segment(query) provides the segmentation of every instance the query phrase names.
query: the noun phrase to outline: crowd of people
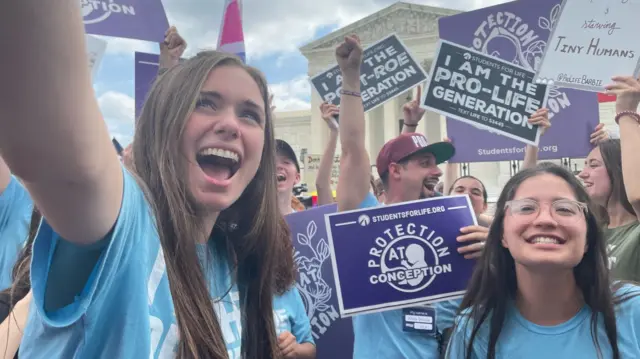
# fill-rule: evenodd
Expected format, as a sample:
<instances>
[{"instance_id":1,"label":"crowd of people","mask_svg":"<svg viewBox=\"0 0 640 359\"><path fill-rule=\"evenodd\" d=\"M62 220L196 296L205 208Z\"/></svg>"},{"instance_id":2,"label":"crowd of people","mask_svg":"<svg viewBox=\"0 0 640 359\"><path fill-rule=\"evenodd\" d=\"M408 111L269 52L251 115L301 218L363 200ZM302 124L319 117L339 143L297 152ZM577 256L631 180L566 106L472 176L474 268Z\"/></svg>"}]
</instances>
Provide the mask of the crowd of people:
<instances>
[{"instance_id":1,"label":"crowd of people","mask_svg":"<svg viewBox=\"0 0 640 359\"><path fill-rule=\"evenodd\" d=\"M180 62L187 43L172 27L161 45L161 68L136 123L133 143L118 157L97 103L86 64L82 18L77 0L38 1L22 0L7 4L0 15L0 33L21 35L17 44L7 35L0 40L5 53L0 71L0 254L0 320L0 354L7 358L316 358L316 348L302 299L295 285L296 271L286 215L306 209L292 194L300 180L300 168L295 151L284 141L275 139L273 102L263 73L230 54L210 50ZM319 205L337 202L338 212L456 194L468 194L479 225L460 228L458 253L477 263L464 298L429 305L437 315L435 335L403 332L401 309L354 316L354 359L441 358L463 359L498 358L640 358L640 266L640 80L629 76L614 77L606 90L615 96L619 139L612 139L599 124L591 138L594 146L578 176L555 164L538 163L536 146L527 146L523 167L503 188L493 213L487 213L487 191L480 178L459 175L457 165L446 162L455 154L455 144L448 140L428 144L426 136L415 131L424 114L417 100L405 104L403 132L383 146L375 159L377 178L372 177L370 155L365 148L365 120L360 84L363 50L357 35L347 36L334 53L342 75L340 107L325 103L319 108L331 134L321 161L316 183ZM338 140L341 145L340 169L336 199L329 183ZM551 126L546 109L540 109L527 120L545 130Z\"/></svg>"}]
</instances>

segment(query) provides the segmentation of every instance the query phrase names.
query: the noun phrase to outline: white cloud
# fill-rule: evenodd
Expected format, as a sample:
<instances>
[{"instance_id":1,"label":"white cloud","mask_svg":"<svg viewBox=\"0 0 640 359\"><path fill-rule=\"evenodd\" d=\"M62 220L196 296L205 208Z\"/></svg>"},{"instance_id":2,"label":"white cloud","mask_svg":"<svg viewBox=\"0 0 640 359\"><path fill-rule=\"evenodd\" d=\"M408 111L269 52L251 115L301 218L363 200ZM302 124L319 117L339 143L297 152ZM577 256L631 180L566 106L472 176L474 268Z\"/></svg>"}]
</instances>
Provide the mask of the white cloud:
<instances>
[{"instance_id":1,"label":"white cloud","mask_svg":"<svg viewBox=\"0 0 640 359\"><path fill-rule=\"evenodd\" d=\"M376 12L396 2L396 0L327 0L323 1L295 0L244 0L243 5L243 13L245 40L248 56L256 58L280 52L296 52L299 46L311 41L319 28L331 25L345 26ZM193 54L199 50L216 48L224 0L163 0L170 24L175 25L189 44L188 54ZM495 5L506 0L414 0L415 3L436 6L446 6L459 9L467 9Z\"/></svg>"},{"instance_id":2,"label":"white cloud","mask_svg":"<svg viewBox=\"0 0 640 359\"><path fill-rule=\"evenodd\" d=\"M276 107L276 111L287 111L309 109L310 105L308 98L311 92L311 88L307 75L300 75L289 81L271 85L269 87L274 96L274 104Z\"/></svg>"},{"instance_id":3,"label":"white cloud","mask_svg":"<svg viewBox=\"0 0 640 359\"><path fill-rule=\"evenodd\" d=\"M132 141L134 125L135 107L135 102L133 98L125 94L113 91L109 91L98 97L98 103L109 130L112 136L117 138L124 147Z\"/></svg>"},{"instance_id":4,"label":"white cloud","mask_svg":"<svg viewBox=\"0 0 640 359\"><path fill-rule=\"evenodd\" d=\"M331 26L343 27L374 13L396 2L396 0L327 0L323 1L293 0L244 0L243 5L243 13L245 41L247 56L251 59L258 59L270 55L277 55L276 67L286 69L286 59L297 53L299 47L313 40L315 35L320 28ZM188 43L187 56L191 56L201 50L216 48L224 0L163 0L170 24L175 25ZM275 94L275 103L279 111L309 108L310 87L305 77L299 76L287 82L276 84L271 86ZM460 9L467 9L493 5L506 0L412 0L416 3L434 6L444 6ZM117 51L133 45L118 44L108 51Z\"/></svg>"}]
</instances>

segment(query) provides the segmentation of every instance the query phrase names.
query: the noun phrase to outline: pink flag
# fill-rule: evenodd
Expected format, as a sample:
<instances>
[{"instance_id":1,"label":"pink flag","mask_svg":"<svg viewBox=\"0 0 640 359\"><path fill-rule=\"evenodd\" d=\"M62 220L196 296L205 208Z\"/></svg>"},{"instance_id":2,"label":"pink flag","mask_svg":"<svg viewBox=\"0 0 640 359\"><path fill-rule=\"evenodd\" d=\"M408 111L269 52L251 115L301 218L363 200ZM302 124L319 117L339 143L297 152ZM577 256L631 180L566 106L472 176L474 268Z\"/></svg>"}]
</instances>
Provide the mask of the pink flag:
<instances>
[{"instance_id":1,"label":"pink flag","mask_svg":"<svg viewBox=\"0 0 640 359\"><path fill-rule=\"evenodd\" d=\"M242 11L241 0L226 0L224 5L223 16L219 38L218 46L218 50L234 54L240 57L242 61L246 61L245 48L242 21Z\"/></svg>"}]
</instances>

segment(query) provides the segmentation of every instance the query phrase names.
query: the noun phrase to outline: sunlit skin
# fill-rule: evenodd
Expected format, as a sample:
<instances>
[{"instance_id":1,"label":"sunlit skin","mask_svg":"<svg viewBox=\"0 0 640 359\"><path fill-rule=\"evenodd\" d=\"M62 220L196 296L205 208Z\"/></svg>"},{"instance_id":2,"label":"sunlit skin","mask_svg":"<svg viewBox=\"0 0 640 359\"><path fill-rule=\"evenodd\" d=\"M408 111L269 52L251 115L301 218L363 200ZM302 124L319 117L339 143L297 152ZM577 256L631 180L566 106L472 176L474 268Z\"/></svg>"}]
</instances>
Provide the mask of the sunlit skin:
<instances>
[{"instance_id":1,"label":"sunlit skin","mask_svg":"<svg viewBox=\"0 0 640 359\"><path fill-rule=\"evenodd\" d=\"M518 188L513 199L533 199L540 204L539 214L513 215L509 207L504 220L504 229L502 245L509 250L516 264L516 270L537 271L551 270L555 272L559 270L571 271L574 267L578 265L587 249L586 239L587 227L585 216L582 212L572 217L563 217L552 214L551 204L559 199L576 200L575 196L569 184L559 177L549 174L543 174L525 180ZM550 237L559 239L560 243L531 243L532 239L538 237Z\"/></svg>"},{"instance_id":2,"label":"sunlit skin","mask_svg":"<svg viewBox=\"0 0 640 359\"><path fill-rule=\"evenodd\" d=\"M251 76L243 69L235 66L220 66L210 72L204 84L196 107L188 119L181 142L182 153L188 160L188 176L189 190L197 202L212 212L218 212L231 206L240 196L254 177L260 164L264 143L264 131L266 119L264 101L258 86ZM239 168L230 178L212 177L206 169L198 164L195 156L204 148L216 148L232 151L239 155Z\"/></svg>"},{"instance_id":3,"label":"sunlit skin","mask_svg":"<svg viewBox=\"0 0 640 359\"><path fill-rule=\"evenodd\" d=\"M579 176L583 183L587 192L592 200L599 205L606 206L612 190L611 185L611 181L606 169L600 149L596 146L589 154L585 161L585 165Z\"/></svg>"},{"instance_id":4,"label":"sunlit skin","mask_svg":"<svg viewBox=\"0 0 640 359\"><path fill-rule=\"evenodd\" d=\"M457 194L455 195L467 194L471 201L474 211L477 216L485 212L487 208L487 205L484 200L483 191L483 187L481 183L477 180L472 178L460 178L454 182L453 188L450 194L452 195Z\"/></svg>"},{"instance_id":5,"label":"sunlit skin","mask_svg":"<svg viewBox=\"0 0 640 359\"><path fill-rule=\"evenodd\" d=\"M442 175L442 171L437 167L435 158L433 154L425 152L413 155L404 166L395 163L389 166L389 177L397 179L401 181L403 190L405 193L407 200L413 199L426 198L425 189L432 192L439 179Z\"/></svg>"}]
</instances>

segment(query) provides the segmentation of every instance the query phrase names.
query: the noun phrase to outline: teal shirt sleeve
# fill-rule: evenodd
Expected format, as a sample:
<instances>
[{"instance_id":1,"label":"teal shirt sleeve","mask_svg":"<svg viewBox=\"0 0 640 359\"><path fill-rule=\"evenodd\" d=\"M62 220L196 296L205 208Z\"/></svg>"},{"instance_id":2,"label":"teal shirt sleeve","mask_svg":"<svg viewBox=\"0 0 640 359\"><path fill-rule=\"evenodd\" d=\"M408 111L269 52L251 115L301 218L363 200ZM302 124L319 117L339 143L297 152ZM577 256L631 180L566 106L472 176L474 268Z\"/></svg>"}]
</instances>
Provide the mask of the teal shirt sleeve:
<instances>
[{"instance_id":1,"label":"teal shirt sleeve","mask_svg":"<svg viewBox=\"0 0 640 359\"><path fill-rule=\"evenodd\" d=\"M0 195L0 289L8 288L12 282L11 274L19 253L23 248L29 233L29 226L33 207L33 203L27 191L16 177L12 176L9 183L5 189Z\"/></svg>"},{"instance_id":2,"label":"teal shirt sleeve","mask_svg":"<svg viewBox=\"0 0 640 359\"><path fill-rule=\"evenodd\" d=\"M291 321L292 334L296 337L296 339L299 344L308 343L315 344L312 334L310 322L306 312L302 298L297 288L294 287L291 291Z\"/></svg>"},{"instance_id":3,"label":"teal shirt sleeve","mask_svg":"<svg viewBox=\"0 0 640 359\"><path fill-rule=\"evenodd\" d=\"M123 286L127 286L132 281L138 281L139 273L144 273L146 264L147 244L144 240L143 229L149 228L146 224L150 222L150 210L142 191L133 177L123 168L124 183L122 204L118 218L111 233L93 246L79 246L61 238L44 218L34 244L31 269L33 300L40 312L45 323L53 327L63 327L73 324L87 314L88 309L95 308L98 303L103 304L100 299ZM83 283L77 283L81 289L71 304L55 310L46 310L45 305L45 291L62 292L67 291L68 281L78 277L85 278ZM89 267L81 266L85 257L97 251L100 257ZM64 257L69 259L57 266L56 270L52 272L52 263L57 256L62 254L61 248L64 248ZM74 271L82 270L88 272L70 276ZM146 289L144 282L138 282L142 289Z\"/></svg>"}]
</instances>

